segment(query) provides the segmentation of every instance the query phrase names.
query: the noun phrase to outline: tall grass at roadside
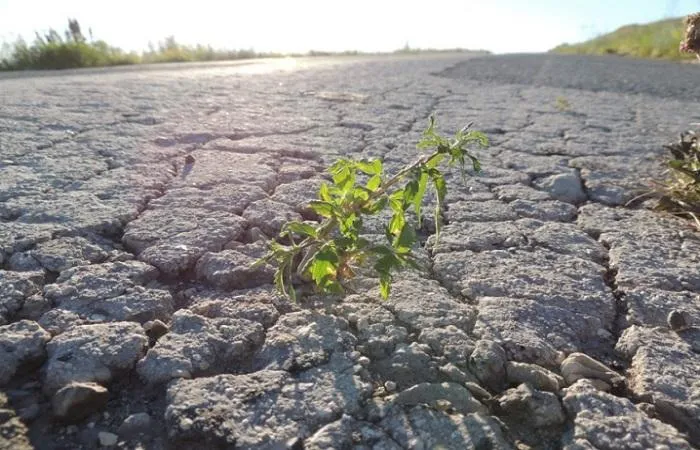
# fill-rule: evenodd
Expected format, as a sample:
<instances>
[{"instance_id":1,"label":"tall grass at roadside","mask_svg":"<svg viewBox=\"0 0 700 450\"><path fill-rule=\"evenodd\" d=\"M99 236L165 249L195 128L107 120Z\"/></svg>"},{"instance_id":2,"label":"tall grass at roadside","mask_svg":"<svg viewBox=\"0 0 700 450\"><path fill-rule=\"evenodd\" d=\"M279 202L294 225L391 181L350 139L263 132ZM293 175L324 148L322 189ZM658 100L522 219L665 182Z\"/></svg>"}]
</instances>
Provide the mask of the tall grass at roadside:
<instances>
[{"instance_id":1,"label":"tall grass at roadside","mask_svg":"<svg viewBox=\"0 0 700 450\"><path fill-rule=\"evenodd\" d=\"M108 45L105 41L92 39L91 34L89 39L84 36L77 20L69 20L67 30L62 35L52 29L43 35L37 33L34 41L30 44L21 39L10 45L5 46L5 56L0 59L0 70L10 71L17 70L49 70L151 63L231 60L267 57L282 57L277 53L259 53L252 50L217 50L209 46L189 46L178 43L172 35L142 54L134 52L126 52L119 48Z\"/></svg>"},{"instance_id":2,"label":"tall grass at roadside","mask_svg":"<svg viewBox=\"0 0 700 450\"><path fill-rule=\"evenodd\" d=\"M636 24L624 26L611 33L605 34L584 42L576 44L562 44L549 52L564 54L611 54L634 57L659 59L680 60L692 59L693 57L679 51L679 42L683 39L684 29L683 19L679 18L673 18L640 25Z\"/></svg>"}]
</instances>

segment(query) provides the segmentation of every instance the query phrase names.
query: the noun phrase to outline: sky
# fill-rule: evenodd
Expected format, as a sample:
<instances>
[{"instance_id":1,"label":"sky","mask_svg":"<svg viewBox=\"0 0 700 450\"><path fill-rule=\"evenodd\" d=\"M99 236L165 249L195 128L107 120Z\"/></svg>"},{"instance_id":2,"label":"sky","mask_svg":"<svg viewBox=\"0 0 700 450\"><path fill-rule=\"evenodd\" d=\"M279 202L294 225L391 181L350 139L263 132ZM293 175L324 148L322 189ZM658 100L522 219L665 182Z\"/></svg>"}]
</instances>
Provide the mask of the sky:
<instances>
[{"instance_id":1,"label":"sky","mask_svg":"<svg viewBox=\"0 0 700 450\"><path fill-rule=\"evenodd\" d=\"M252 49L262 52L306 52L310 50L335 51L353 50L368 51L393 51L408 44L411 48L450 48L485 49L495 53L544 52L564 42L579 42L631 23L643 23L700 11L700 0L353 0L102 0L0 0L0 42L14 42L19 35L31 42L35 31L45 32L51 27L63 34L69 17L78 19L85 35L90 27L94 37L127 50L142 51L172 35L179 43L209 45L219 49Z\"/></svg>"}]
</instances>

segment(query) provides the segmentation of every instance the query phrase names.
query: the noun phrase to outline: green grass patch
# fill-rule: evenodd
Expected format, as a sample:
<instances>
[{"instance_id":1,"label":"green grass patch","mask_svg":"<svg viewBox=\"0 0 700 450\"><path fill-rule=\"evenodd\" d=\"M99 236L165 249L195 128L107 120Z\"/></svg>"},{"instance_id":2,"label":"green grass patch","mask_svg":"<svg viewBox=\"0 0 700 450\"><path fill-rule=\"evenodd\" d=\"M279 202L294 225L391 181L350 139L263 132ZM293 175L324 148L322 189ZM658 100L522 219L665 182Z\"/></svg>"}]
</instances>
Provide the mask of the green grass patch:
<instances>
[{"instance_id":1,"label":"green grass patch","mask_svg":"<svg viewBox=\"0 0 700 450\"><path fill-rule=\"evenodd\" d=\"M642 58L678 60L692 60L694 56L679 52L679 45L683 38L685 29L682 18L673 18L641 25L637 24L624 26L612 32L578 44L564 44L554 48L550 52L562 54L575 54L598 55L610 54Z\"/></svg>"}]
</instances>

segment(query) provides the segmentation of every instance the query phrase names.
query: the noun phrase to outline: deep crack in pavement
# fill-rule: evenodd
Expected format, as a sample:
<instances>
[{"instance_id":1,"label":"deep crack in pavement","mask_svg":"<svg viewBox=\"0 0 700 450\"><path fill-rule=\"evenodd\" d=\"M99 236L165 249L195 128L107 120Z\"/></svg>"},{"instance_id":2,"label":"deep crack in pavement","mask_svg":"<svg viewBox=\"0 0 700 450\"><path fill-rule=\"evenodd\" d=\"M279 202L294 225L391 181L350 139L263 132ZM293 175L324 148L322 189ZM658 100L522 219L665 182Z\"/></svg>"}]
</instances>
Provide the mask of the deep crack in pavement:
<instances>
[{"instance_id":1,"label":"deep crack in pavement","mask_svg":"<svg viewBox=\"0 0 700 450\"><path fill-rule=\"evenodd\" d=\"M647 180L662 175L663 146L695 119L698 68L665 63L546 55L489 56L459 54L432 57L334 58L237 65L187 65L163 69L80 71L45 76L0 78L0 356L0 442L13 448L88 449L116 441L121 448L366 449L598 448L691 448L700 446L700 238L684 221L626 203L648 187ZM471 122L491 138L491 148L478 152L485 171L466 178L450 173L440 241L436 243L428 216L417 252L424 268L397 274L390 300L381 302L372 274L361 270L347 297L324 297L308 292L294 305L273 291L270 267L249 269L286 220L314 217L306 206L337 157L381 158L390 174L417 158L416 145L429 114L436 113L441 131L451 133ZM674 310L692 326L671 331L666 319ZM368 235L383 235L382 217L366 221Z\"/></svg>"}]
</instances>

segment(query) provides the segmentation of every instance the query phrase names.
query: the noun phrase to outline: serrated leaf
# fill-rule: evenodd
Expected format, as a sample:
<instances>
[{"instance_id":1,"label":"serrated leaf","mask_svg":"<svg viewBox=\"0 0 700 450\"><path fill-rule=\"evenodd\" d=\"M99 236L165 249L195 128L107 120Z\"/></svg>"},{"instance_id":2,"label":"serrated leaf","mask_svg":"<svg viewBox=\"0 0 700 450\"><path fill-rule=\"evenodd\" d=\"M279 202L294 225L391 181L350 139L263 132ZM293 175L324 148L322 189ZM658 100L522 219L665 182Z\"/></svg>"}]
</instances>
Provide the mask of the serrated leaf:
<instances>
[{"instance_id":1,"label":"serrated leaf","mask_svg":"<svg viewBox=\"0 0 700 450\"><path fill-rule=\"evenodd\" d=\"M343 193L349 192L355 184L355 172L348 167L342 167L332 176L335 186Z\"/></svg>"},{"instance_id":2,"label":"serrated leaf","mask_svg":"<svg viewBox=\"0 0 700 450\"><path fill-rule=\"evenodd\" d=\"M429 170L429 175L433 182L434 187L436 191L438 200L442 203L446 195L447 191L445 179L443 174L437 170Z\"/></svg>"},{"instance_id":3,"label":"serrated leaf","mask_svg":"<svg viewBox=\"0 0 700 450\"><path fill-rule=\"evenodd\" d=\"M285 270L285 265L283 264L276 269L274 276L274 282L277 288L285 297L288 296L287 290L285 284L284 276Z\"/></svg>"},{"instance_id":4,"label":"serrated leaf","mask_svg":"<svg viewBox=\"0 0 700 450\"><path fill-rule=\"evenodd\" d=\"M419 185L418 180L414 179L407 183L404 189L404 194L403 199L405 203L410 205L413 204L416 197L418 193Z\"/></svg>"},{"instance_id":5,"label":"serrated leaf","mask_svg":"<svg viewBox=\"0 0 700 450\"><path fill-rule=\"evenodd\" d=\"M309 224L296 221L288 222L282 227L282 232L288 231L301 234L312 237L317 237L317 232L316 228Z\"/></svg>"},{"instance_id":6,"label":"serrated leaf","mask_svg":"<svg viewBox=\"0 0 700 450\"><path fill-rule=\"evenodd\" d=\"M388 233L393 236L397 236L401 231L406 223L405 217L403 211L392 214L393 215L388 226Z\"/></svg>"},{"instance_id":7,"label":"serrated leaf","mask_svg":"<svg viewBox=\"0 0 700 450\"><path fill-rule=\"evenodd\" d=\"M335 208L333 204L329 202L324 201L313 200L309 202L309 207L318 214L323 217L332 217Z\"/></svg>"},{"instance_id":8,"label":"serrated leaf","mask_svg":"<svg viewBox=\"0 0 700 450\"><path fill-rule=\"evenodd\" d=\"M366 187L369 191L373 192L377 190L380 186L382 182L382 179L380 175L373 175L367 182Z\"/></svg>"},{"instance_id":9,"label":"serrated leaf","mask_svg":"<svg viewBox=\"0 0 700 450\"><path fill-rule=\"evenodd\" d=\"M313 280L318 286L323 287L336 279L339 259L335 249L326 247L316 254L310 268L310 272Z\"/></svg>"},{"instance_id":10,"label":"serrated leaf","mask_svg":"<svg viewBox=\"0 0 700 450\"><path fill-rule=\"evenodd\" d=\"M380 293L381 297L385 300L387 300L390 294L391 288L391 277L388 273L387 275L381 275L380 278Z\"/></svg>"},{"instance_id":11,"label":"serrated leaf","mask_svg":"<svg viewBox=\"0 0 700 450\"><path fill-rule=\"evenodd\" d=\"M394 247L398 253L409 253L417 239L416 233L414 229L411 225L406 223L401 230L398 236L394 242Z\"/></svg>"},{"instance_id":12,"label":"serrated leaf","mask_svg":"<svg viewBox=\"0 0 700 450\"><path fill-rule=\"evenodd\" d=\"M404 209L404 190L402 189L396 191L389 196L389 205L393 212L398 214L399 213L403 213Z\"/></svg>"},{"instance_id":13,"label":"serrated leaf","mask_svg":"<svg viewBox=\"0 0 700 450\"><path fill-rule=\"evenodd\" d=\"M360 161L356 162L357 169L368 175L380 175L382 171L382 163L380 159L376 159L371 161Z\"/></svg>"},{"instance_id":14,"label":"serrated leaf","mask_svg":"<svg viewBox=\"0 0 700 450\"><path fill-rule=\"evenodd\" d=\"M362 208L361 212L370 215L374 215L379 211L383 210L386 205L388 200L387 197L382 197L377 200Z\"/></svg>"},{"instance_id":15,"label":"serrated leaf","mask_svg":"<svg viewBox=\"0 0 700 450\"><path fill-rule=\"evenodd\" d=\"M480 173L482 169L481 163L480 162L477 158L470 154L467 154L468 158L469 157L472 162L472 166L474 171L478 173Z\"/></svg>"},{"instance_id":16,"label":"serrated leaf","mask_svg":"<svg viewBox=\"0 0 700 450\"><path fill-rule=\"evenodd\" d=\"M433 169L437 167L444 159L444 155L442 154L438 154L432 158L426 163L426 167L429 169Z\"/></svg>"},{"instance_id":17,"label":"serrated leaf","mask_svg":"<svg viewBox=\"0 0 700 450\"><path fill-rule=\"evenodd\" d=\"M371 193L365 188L360 186L352 190L352 200L359 200L361 204L362 203L365 202L370 199L369 198Z\"/></svg>"},{"instance_id":18,"label":"serrated leaf","mask_svg":"<svg viewBox=\"0 0 700 450\"><path fill-rule=\"evenodd\" d=\"M324 201L326 202L330 202L331 201L331 197L328 184L325 182L323 182L320 187L319 192L319 198Z\"/></svg>"},{"instance_id":19,"label":"serrated leaf","mask_svg":"<svg viewBox=\"0 0 700 450\"><path fill-rule=\"evenodd\" d=\"M417 217L417 221L419 228L421 225L421 220L422 222L421 213L421 209L429 178L427 172L423 171L420 176L418 183L418 190L413 202L414 209Z\"/></svg>"}]
</instances>

